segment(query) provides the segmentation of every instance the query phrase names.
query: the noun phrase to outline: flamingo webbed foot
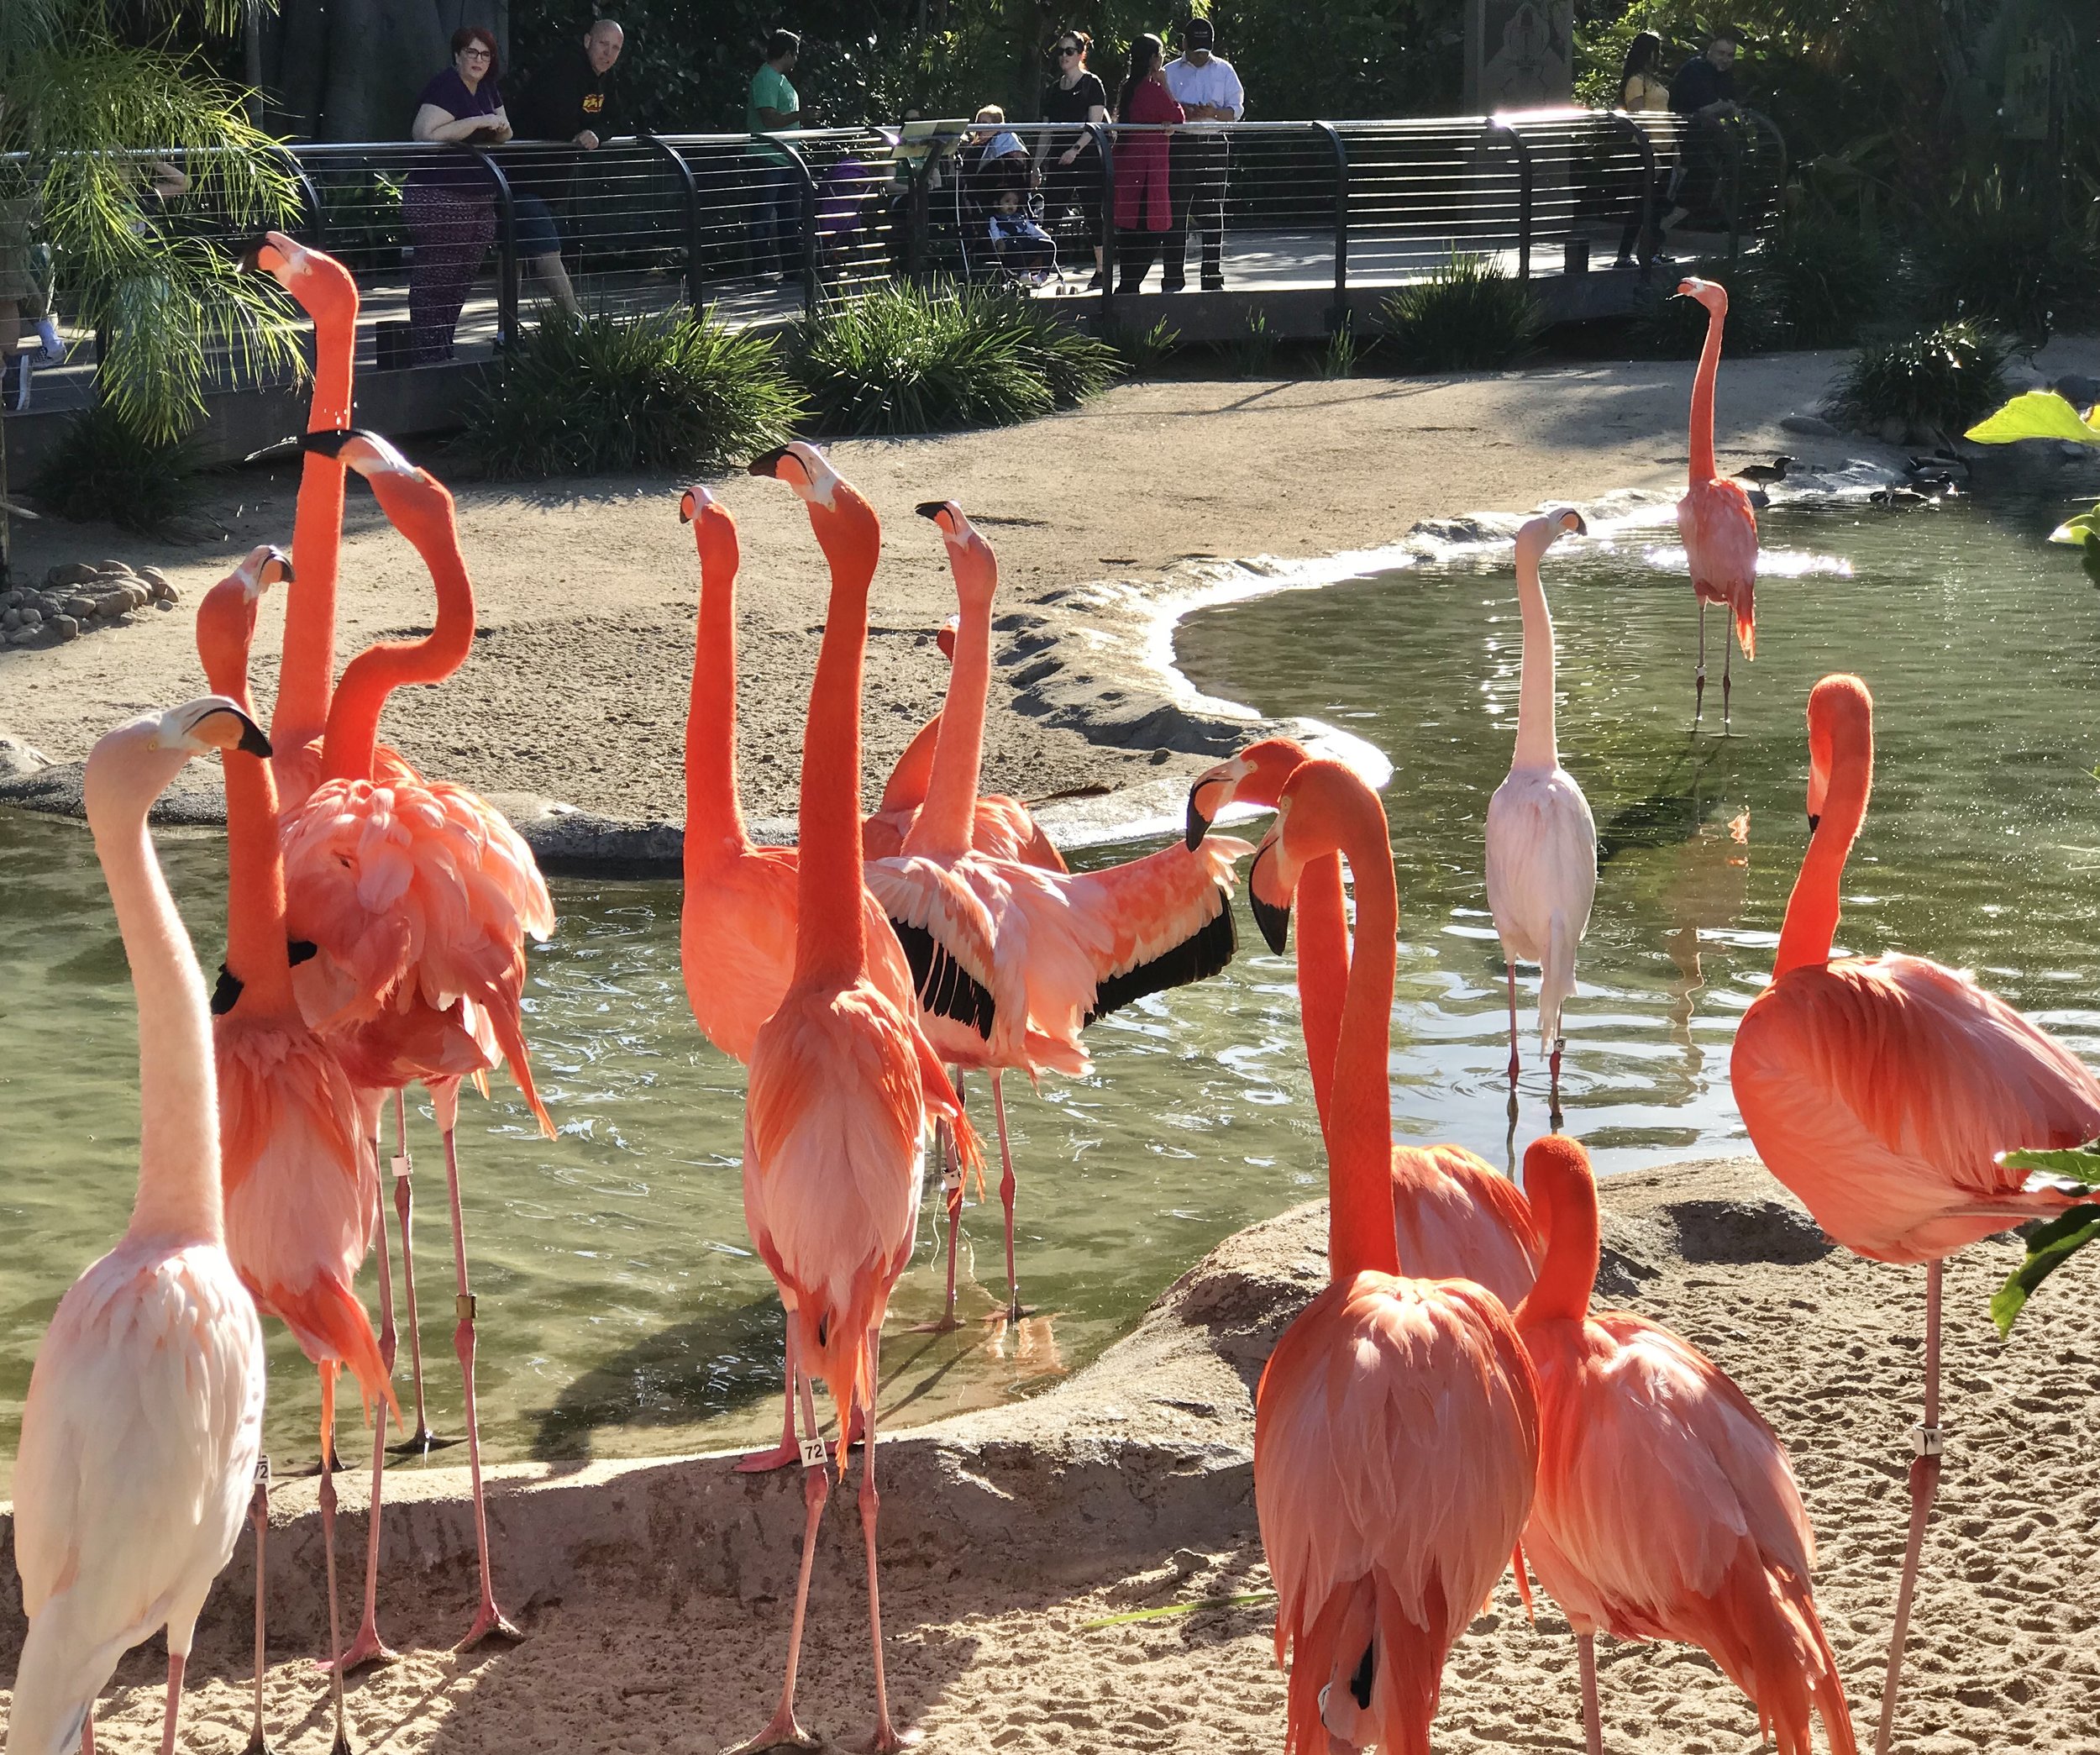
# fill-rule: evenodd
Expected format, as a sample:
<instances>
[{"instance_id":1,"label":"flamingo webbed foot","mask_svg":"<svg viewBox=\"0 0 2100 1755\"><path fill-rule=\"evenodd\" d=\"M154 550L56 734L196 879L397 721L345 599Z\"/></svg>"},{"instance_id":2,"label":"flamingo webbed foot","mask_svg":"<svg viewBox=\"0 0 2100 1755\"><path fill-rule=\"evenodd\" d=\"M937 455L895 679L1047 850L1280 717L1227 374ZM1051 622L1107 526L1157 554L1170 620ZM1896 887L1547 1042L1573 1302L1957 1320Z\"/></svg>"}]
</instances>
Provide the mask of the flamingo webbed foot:
<instances>
[{"instance_id":1,"label":"flamingo webbed foot","mask_svg":"<svg viewBox=\"0 0 2100 1755\"><path fill-rule=\"evenodd\" d=\"M954 1332L962 1327L960 1321L951 1310L941 1318L913 1326L906 1332L915 1333L937 1335Z\"/></svg>"},{"instance_id":2,"label":"flamingo webbed foot","mask_svg":"<svg viewBox=\"0 0 2100 1755\"><path fill-rule=\"evenodd\" d=\"M521 1643L527 1636L500 1610L492 1599L485 1599L466 1636L452 1648L457 1653L470 1651L488 1638L498 1637Z\"/></svg>"},{"instance_id":3,"label":"flamingo webbed foot","mask_svg":"<svg viewBox=\"0 0 2100 1755\"><path fill-rule=\"evenodd\" d=\"M722 1755L760 1755L760 1752L782 1747L811 1749L821 1747L822 1741L801 1726L790 1707L782 1707L759 1732L724 1751Z\"/></svg>"},{"instance_id":4,"label":"flamingo webbed foot","mask_svg":"<svg viewBox=\"0 0 2100 1755\"><path fill-rule=\"evenodd\" d=\"M860 1747L869 1755L895 1755L897 1752L915 1747L923 1741L924 1733L916 1729L900 1731L885 1718L879 1721L870 1736Z\"/></svg>"},{"instance_id":5,"label":"flamingo webbed foot","mask_svg":"<svg viewBox=\"0 0 2100 1755\"><path fill-rule=\"evenodd\" d=\"M732 1465L733 1473L756 1474L772 1472L798 1463L800 1459L798 1448L791 1443L783 1443L767 1450L752 1453L740 1458Z\"/></svg>"},{"instance_id":6,"label":"flamingo webbed foot","mask_svg":"<svg viewBox=\"0 0 2100 1755\"><path fill-rule=\"evenodd\" d=\"M386 1644L374 1624L363 1626L340 1659L339 1668L345 1676L361 1668L397 1661L398 1653ZM332 1665L326 1660L316 1660L315 1669L324 1674L338 1666Z\"/></svg>"},{"instance_id":7,"label":"flamingo webbed foot","mask_svg":"<svg viewBox=\"0 0 2100 1755\"><path fill-rule=\"evenodd\" d=\"M453 1447L462 1442L459 1438L440 1437L424 1424L397 1442L388 1447L388 1454L398 1457L428 1455L432 1451Z\"/></svg>"}]
</instances>

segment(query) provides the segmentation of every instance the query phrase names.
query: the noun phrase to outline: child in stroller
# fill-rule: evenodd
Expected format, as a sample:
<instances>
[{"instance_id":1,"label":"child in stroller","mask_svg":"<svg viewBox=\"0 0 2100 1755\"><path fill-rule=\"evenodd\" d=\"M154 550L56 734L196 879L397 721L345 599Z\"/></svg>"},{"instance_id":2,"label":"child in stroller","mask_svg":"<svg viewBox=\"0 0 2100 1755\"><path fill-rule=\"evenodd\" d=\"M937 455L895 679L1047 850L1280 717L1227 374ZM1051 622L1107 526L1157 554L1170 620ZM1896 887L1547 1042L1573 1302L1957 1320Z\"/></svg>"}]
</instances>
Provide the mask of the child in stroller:
<instances>
[{"instance_id":1,"label":"child in stroller","mask_svg":"<svg viewBox=\"0 0 2100 1755\"><path fill-rule=\"evenodd\" d=\"M1010 276L1038 285L1056 271L1056 250L1053 240L1026 206L1022 191L1010 187L1000 192L987 222L994 260Z\"/></svg>"}]
</instances>

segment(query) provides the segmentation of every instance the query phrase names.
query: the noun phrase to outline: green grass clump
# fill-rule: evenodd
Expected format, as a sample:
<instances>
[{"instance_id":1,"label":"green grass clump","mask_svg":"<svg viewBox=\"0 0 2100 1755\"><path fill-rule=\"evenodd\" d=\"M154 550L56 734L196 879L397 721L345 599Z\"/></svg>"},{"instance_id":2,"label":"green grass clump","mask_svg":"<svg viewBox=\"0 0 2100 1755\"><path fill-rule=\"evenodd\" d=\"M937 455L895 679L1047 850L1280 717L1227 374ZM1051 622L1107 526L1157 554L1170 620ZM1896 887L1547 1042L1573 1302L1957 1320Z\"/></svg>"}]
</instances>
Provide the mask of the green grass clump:
<instances>
[{"instance_id":1,"label":"green grass clump","mask_svg":"<svg viewBox=\"0 0 2100 1755\"><path fill-rule=\"evenodd\" d=\"M722 327L704 313L675 311L634 318L549 313L506 359L496 381L466 412L468 444L495 476L530 476L646 469L706 470L727 467L787 440L804 412L802 402L767 338Z\"/></svg>"},{"instance_id":2,"label":"green grass clump","mask_svg":"<svg viewBox=\"0 0 2100 1755\"><path fill-rule=\"evenodd\" d=\"M1808 215L1789 222L1759 255L1758 277L1770 297L1774 318L1787 346L1811 349L1856 345L1867 326L1887 317L1894 277L1894 256L1882 234L1853 220Z\"/></svg>"},{"instance_id":3,"label":"green grass clump","mask_svg":"<svg viewBox=\"0 0 2100 1755\"><path fill-rule=\"evenodd\" d=\"M166 524L189 505L199 466L190 440L163 441L144 437L108 406L97 402L72 419L38 470L32 486L38 497L54 516L75 523L112 522L124 528L150 533Z\"/></svg>"},{"instance_id":4,"label":"green grass clump","mask_svg":"<svg viewBox=\"0 0 2100 1755\"><path fill-rule=\"evenodd\" d=\"M1532 350L1545 325L1543 313L1530 292L1488 258L1454 253L1427 281L1402 287L1384 302L1382 313L1389 351L1404 370L1423 371L1496 370L1515 365Z\"/></svg>"},{"instance_id":5,"label":"green grass clump","mask_svg":"<svg viewBox=\"0 0 2100 1755\"><path fill-rule=\"evenodd\" d=\"M1108 326L1104 332L1105 342L1112 349L1123 371L1134 378L1147 376L1156 370L1181 348L1180 334L1161 318L1148 329L1140 330L1135 325L1121 323Z\"/></svg>"},{"instance_id":6,"label":"green grass clump","mask_svg":"<svg viewBox=\"0 0 2100 1755\"><path fill-rule=\"evenodd\" d=\"M1898 420L1906 428L1950 434L1960 433L2004 402L2008 390L2003 373L2009 349L2001 337L1974 323L1961 320L1863 349L1848 370L1832 402L1833 412L1852 425L1870 428Z\"/></svg>"},{"instance_id":7,"label":"green grass clump","mask_svg":"<svg viewBox=\"0 0 2100 1755\"><path fill-rule=\"evenodd\" d=\"M900 283L882 287L858 300L828 306L803 323L790 365L810 405L816 430L826 435L895 434L1018 423L1072 406L1110 382L1122 368L1113 347L1058 320L1021 295L993 287L924 287Z\"/></svg>"}]
</instances>

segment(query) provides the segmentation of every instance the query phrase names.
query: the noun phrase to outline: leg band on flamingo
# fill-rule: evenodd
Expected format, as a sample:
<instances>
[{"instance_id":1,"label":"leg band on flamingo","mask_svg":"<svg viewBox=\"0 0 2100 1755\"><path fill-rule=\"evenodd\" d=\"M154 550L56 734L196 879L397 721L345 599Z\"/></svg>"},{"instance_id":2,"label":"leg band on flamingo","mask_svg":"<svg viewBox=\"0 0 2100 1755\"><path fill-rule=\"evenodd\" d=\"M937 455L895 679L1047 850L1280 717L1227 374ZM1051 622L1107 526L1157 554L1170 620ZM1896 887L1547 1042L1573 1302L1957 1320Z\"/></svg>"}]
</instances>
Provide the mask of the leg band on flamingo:
<instances>
[{"instance_id":1,"label":"leg band on flamingo","mask_svg":"<svg viewBox=\"0 0 2100 1755\"><path fill-rule=\"evenodd\" d=\"M789 1373L790 1402L799 1388L806 1439L814 1445L814 1462L806 1462L803 1471L806 1507L806 1525L782 1692L774 1716L759 1733L725 1752L725 1755L758 1755L758 1752L784 1746L806 1748L818 1747L822 1741L801 1726L794 1711L794 1698L818 1528L829 1490L829 1472L823 1458L823 1448L809 1379L794 1368L792 1350Z\"/></svg>"},{"instance_id":2,"label":"leg band on flamingo","mask_svg":"<svg viewBox=\"0 0 2100 1755\"><path fill-rule=\"evenodd\" d=\"M264 1688L266 1659L266 1541L269 1522L270 1461L266 1453L259 1455L249 1514L255 1544L255 1673L251 1734L245 1755L271 1755L264 1727Z\"/></svg>"}]
</instances>

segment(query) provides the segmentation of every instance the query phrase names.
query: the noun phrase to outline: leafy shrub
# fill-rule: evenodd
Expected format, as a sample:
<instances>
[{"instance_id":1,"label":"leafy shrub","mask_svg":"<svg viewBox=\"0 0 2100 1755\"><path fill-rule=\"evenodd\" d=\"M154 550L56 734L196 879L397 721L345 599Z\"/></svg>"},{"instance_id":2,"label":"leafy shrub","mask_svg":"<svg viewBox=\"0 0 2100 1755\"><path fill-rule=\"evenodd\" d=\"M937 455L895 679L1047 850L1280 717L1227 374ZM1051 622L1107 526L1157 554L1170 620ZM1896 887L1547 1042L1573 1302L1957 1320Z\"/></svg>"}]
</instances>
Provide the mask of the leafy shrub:
<instances>
[{"instance_id":1,"label":"leafy shrub","mask_svg":"<svg viewBox=\"0 0 2100 1755\"><path fill-rule=\"evenodd\" d=\"M1699 261L1674 271L1658 267L1654 279L1643 288L1627 337L1632 351L1641 356L1664 359L1694 359L1702 350L1709 321L1704 307L1689 297L1677 297L1676 289L1683 279L1694 277L1718 281L1727 288L1730 298L1724 334L1724 349L1735 355L1763 351L1778 344L1780 327L1772 288L1764 274L1745 261L1715 259Z\"/></svg>"},{"instance_id":2,"label":"leafy shrub","mask_svg":"<svg viewBox=\"0 0 2100 1755\"><path fill-rule=\"evenodd\" d=\"M998 288L921 288L902 282L884 286L860 299L827 307L803 323L790 367L806 394L819 431L827 434L906 433L1020 422L1071 405L1105 386L1121 370L1114 348L1064 323L1021 296Z\"/></svg>"},{"instance_id":3,"label":"leafy shrub","mask_svg":"<svg viewBox=\"0 0 2100 1755\"><path fill-rule=\"evenodd\" d=\"M1427 281L1402 287L1385 301L1381 311L1393 353L1404 370L1434 371L1500 369L1513 365L1530 351L1545 326L1542 310L1526 288L1487 257L1454 253Z\"/></svg>"},{"instance_id":4,"label":"leafy shrub","mask_svg":"<svg viewBox=\"0 0 2100 1755\"><path fill-rule=\"evenodd\" d=\"M1251 377L1266 377L1273 373L1278 340L1269 327L1265 312L1257 305L1248 312L1244 335L1233 345L1233 353L1242 376Z\"/></svg>"},{"instance_id":5,"label":"leafy shrub","mask_svg":"<svg viewBox=\"0 0 2100 1755\"><path fill-rule=\"evenodd\" d=\"M518 476L656 468L694 470L725 467L785 441L803 413L802 403L766 338L717 325L707 313L674 311L632 318L549 312L506 360L496 383L466 411L468 442L494 475Z\"/></svg>"},{"instance_id":6,"label":"leafy shrub","mask_svg":"<svg viewBox=\"0 0 2100 1755\"><path fill-rule=\"evenodd\" d=\"M1103 338L1120 361L1123 370L1131 376L1144 376L1153 371L1181 347L1179 333L1162 319L1143 332L1129 324L1115 324L1107 328Z\"/></svg>"},{"instance_id":7,"label":"leafy shrub","mask_svg":"<svg viewBox=\"0 0 2100 1755\"><path fill-rule=\"evenodd\" d=\"M194 446L186 439L171 442L144 438L107 405L97 402L72 419L37 473L34 485L37 496L54 515L77 523L109 520L125 528L150 533L165 524L188 505L198 466Z\"/></svg>"},{"instance_id":8,"label":"leafy shrub","mask_svg":"<svg viewBox=\"0 0 2100 1755\"><path fill-rule=\"evenodd\" d=\"M1775 323L1787 346L1820 348L1856 345L1864 328L1886 315L1893 276L1893 255L1881 234L1853 220L1811 215L1790 221L1760 256L1756 276L1769 296Z\"/></svg>"},{"instance_id":9,"label":"leafy shrub","mask_svg":"<svg viewBox=\"0 0 2100 1755\"><path fill-rule=\"evenodd\" d=\"M1942 319L1965 318L1990 323L2037 347L2058 328L2080 327L2100 317L2100 279L2093 275L2090 250L2075 227L2034 202L1981 200L1952 209L1925 237L1919 250L1919 294L1924 315Z\"/></svg>"},{"instance_id":10,"label":"leafy shrub","mask_svg":"<svg viewBox=\"0 0 2100 1755\"><path fill-rule=\"evenodd\" d=\"M1848 370L1832 404L1834 412L1854 425L1869 428L1898 420L1906 427L1950 433L1961 431L2004 400L2008 391L2003 371L2009 350L2003 339L1974 323L1961 320L1863 349Z\"/></svg>"},{"instance_id":11,"label":"leafy shrub","mask_svg":"<svg viewBox=\"0 0 2100 1755\"><path fill-rule=\"evenodd\" d=\"M1325 380L1352 379L1362 351L1353 324L1345 322L1333 329L1317 366L1319 376Z\"/></svg>"}]
</instances>

